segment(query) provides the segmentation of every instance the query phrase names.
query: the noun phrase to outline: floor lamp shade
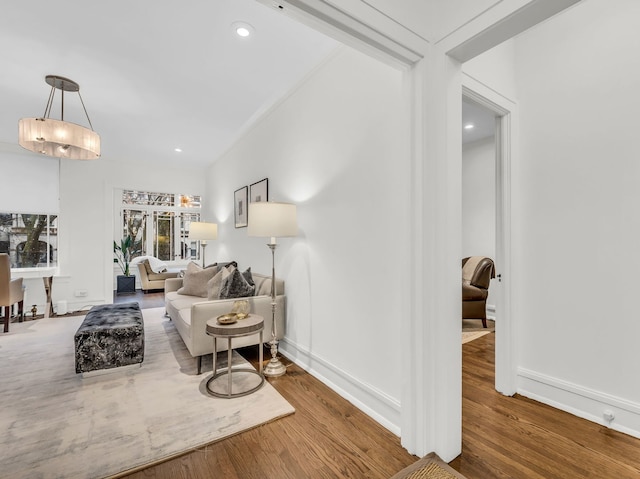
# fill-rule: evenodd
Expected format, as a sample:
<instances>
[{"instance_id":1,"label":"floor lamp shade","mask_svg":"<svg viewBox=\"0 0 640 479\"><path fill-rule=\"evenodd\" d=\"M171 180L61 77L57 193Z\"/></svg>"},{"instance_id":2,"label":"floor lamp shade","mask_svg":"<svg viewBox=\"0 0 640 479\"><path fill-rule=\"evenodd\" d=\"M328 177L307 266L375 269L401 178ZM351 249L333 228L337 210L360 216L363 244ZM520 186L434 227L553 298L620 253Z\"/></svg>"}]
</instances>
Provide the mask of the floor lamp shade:
<instances>
[{"instance_id":1,"label":"floor lamp shade","mask_svg":"<svg viewBox=\"0 0 640 479\"><path fill-rule=\"evenodd\" d=\"M289 237L296 236L298 232L297 221L296 205L287 203L269 202L258 202L249 204L248 217L248 228L247 235L255 237Z\"/></svg>"},{"instance_id":2,"label":"floor lamp shade","mask_svg":"<svg viewBox=\"0 0 640 479\"><path fill-rule=\"evenodd\" d=\"M202 252L202 266L205 267L205 248L208 240L213 240L217 239L218 228L217 224L204 222L191 222L189 228L189 237L190 241L200 241Z\"/></svg>"},{"instance_id":3,"label":"floor lamp shade","mask_svg":"<svg viewBox=\"0 0 640 479\"><path fill-rule=\"evenodd\" d=\"M214 223L200 222L191 222L189 228L189 239L193 241L200 241L213 240L217 239L218 229L218 225Z\"/></svg>"}]
</instances>

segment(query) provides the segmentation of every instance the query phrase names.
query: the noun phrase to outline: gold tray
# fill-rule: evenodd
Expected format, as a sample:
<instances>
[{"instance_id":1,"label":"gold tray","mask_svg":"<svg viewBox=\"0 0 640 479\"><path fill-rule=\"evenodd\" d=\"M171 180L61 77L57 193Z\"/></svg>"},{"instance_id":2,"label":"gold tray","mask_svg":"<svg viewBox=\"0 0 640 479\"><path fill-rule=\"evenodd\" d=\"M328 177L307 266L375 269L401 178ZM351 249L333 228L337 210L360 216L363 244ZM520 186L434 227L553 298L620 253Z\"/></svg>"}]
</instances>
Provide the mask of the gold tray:
<instances>
[{"instance_id":1,"label":"gold tray","mask_svg":"<svg viewBox=\"0 0 640 479\"><path fill-rule=\"evenodd\" d=\"M217 317L217 322L222 325L227 325L236 323L238 319L238 315L235 313L229 313Z\"/></svg>"}]
</instances>

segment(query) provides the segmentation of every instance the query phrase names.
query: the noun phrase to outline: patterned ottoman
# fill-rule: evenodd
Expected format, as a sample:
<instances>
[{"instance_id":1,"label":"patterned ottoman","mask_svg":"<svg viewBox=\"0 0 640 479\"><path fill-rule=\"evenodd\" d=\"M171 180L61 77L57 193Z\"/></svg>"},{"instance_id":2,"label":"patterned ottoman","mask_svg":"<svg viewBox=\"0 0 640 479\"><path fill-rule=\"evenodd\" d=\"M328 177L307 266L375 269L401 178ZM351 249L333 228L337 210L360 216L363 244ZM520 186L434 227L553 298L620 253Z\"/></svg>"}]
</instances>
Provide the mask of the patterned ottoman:
<instances>
[{"instance_id":1,"label":"patterned ottoman","mask_svg":"<svg viewBox=\"0 0 640 479\"><path fill-rule=\"evenodd\" d=\"M144 350L144 327L142 313L137 302L93 306L75 334L75 356L76 374L96 370L114 368L143 362Z\"/></svg>"}]
</instances>

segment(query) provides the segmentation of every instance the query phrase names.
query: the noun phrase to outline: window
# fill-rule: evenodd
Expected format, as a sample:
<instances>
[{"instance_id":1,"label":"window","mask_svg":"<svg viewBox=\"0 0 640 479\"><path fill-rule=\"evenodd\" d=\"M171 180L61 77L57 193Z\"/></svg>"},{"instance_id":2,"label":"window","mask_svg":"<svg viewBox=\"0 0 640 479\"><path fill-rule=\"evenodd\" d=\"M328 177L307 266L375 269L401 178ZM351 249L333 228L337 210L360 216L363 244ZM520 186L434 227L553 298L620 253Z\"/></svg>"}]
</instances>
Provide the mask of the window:
<instances>
[{"instance_id":1,"label":"window","mask_svg":"<svg viewBox=\"0 0 640 479\"><path fill-rule=\"evenodd\" d=\"M12 268L42 267L57 266L57 215L52 215L28 213L0 213L0 253L8 253Z\"/></svg>"},{"instance_id":2,"label":"window","mask_svg":"<svg viewBox=\"0 0 640 479\"><path fill-rule=\"evenodd\" d=\"M193 195L125 190L122 193L122 236L130 235L134 239L133 257L149 255L164 261L170 261L182 259L199 260L199 249L197 243L188 241L190 221L200 221L201 196Z\"/></svg>"}]
</instances>

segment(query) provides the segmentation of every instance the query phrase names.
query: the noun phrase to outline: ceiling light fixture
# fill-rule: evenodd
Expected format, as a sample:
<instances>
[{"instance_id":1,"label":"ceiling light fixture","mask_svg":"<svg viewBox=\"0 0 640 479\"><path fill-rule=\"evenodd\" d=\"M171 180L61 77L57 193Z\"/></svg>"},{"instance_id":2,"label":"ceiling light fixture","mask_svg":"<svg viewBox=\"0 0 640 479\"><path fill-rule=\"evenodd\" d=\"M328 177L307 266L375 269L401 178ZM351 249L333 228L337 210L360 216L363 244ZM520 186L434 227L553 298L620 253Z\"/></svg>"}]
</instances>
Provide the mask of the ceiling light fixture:
<instances>
[{"instance_id":1,"label":"ceiling light fixture","mask_svg":"<svg viewBox=\"0 0 640 479\"><path fill-rule=\"evenodd\" d=\"M254 28L250 25L244 22L235 22L231 25L236 34L242 38L247 38L251 36L254 32Z\"/></svg>"},{"instance_id":2,"label":"ceiling light fixture","mask_svg":"<svg viewBox=\"0 0 640 479\"><path fill-rule=\"evenodd\" d=\"M469 124L464 125L464 129L466 130L470 130L474 128L474 124L469 123Z\"/></svg>"},{"instance_id":3,"label":"ceiling light fixture","mask_svg":"<svg viewBox=\"0 0 640 479\"><path fill-rule=\"evenodd\" d=\"M47 84L52 86L43 117L39 118L24 118L19 120L19 144L24 148L31 151L53 157L86 160L96 159L100 157L100 137L93 129L85 106L79 91L78 83L63 77L55 75L48 75L44 78ZM64 92L77 92L89 124L90 129L76 124L64 121ZM50 119L51 110L56 89L61 90L61 120Z\"/></svg>"},{"instance_id":4,"label":"ceiling light fixture","mask_svg":"<svg viewBox=\"0 0 640 479\"><path fill-rule=\"evenodd\" d=\"M182 152L182 149L177 147L174 149L174 151L179 153Z\"/></svg>"}]
</instances>

